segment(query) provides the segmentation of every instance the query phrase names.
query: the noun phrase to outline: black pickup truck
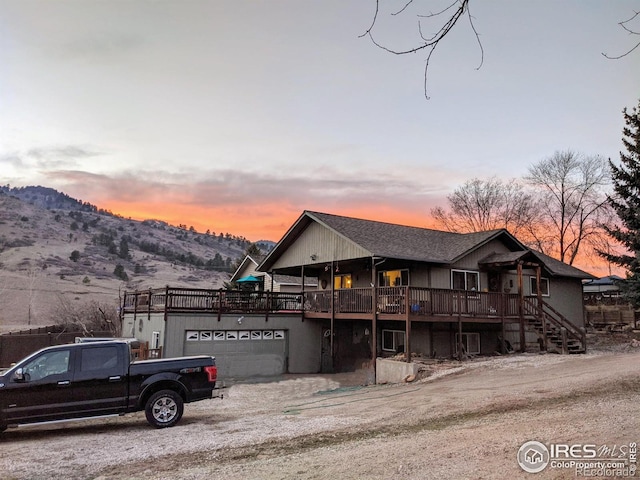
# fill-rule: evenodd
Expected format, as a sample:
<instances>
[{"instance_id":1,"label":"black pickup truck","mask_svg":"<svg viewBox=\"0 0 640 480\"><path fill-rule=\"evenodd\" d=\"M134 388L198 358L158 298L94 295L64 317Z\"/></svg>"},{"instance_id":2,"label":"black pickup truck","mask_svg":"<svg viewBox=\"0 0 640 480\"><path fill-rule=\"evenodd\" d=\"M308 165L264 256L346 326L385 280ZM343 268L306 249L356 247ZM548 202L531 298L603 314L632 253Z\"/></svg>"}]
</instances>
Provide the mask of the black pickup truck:
<instances>
[{"instance_id":1,"label":"black pickup truck","mask_svg":"<svg viewBox=\"0 0 640 480\"><path fill-rule=\"evenodd\" d=\"M144 410L148 422L155 428L172 427L182 418L184 403L211 398L217 378L217 370L214 356L200 356L150 360L134 360L131 352L135 341L125 339L70 344L49 347L34 353L10 368L0 376L0 433L10 426L61 421L115 415Z\"/></svg>"}]
</instances>

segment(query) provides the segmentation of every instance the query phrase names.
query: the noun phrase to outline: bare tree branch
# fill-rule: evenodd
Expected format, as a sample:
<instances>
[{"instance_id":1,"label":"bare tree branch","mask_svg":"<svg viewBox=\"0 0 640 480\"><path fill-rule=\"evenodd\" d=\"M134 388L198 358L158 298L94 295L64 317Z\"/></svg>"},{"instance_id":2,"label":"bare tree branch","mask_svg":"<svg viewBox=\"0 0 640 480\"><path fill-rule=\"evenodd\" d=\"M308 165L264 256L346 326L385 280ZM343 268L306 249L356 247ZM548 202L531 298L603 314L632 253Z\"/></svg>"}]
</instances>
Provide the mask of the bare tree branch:
<instances>
[{"instance_id":1,"label":"bare tree branch","mask_svg":"<svg viewBox=\"0 0 640 480\"><path fill-rule=\"evenodd\" d=\"M376 0L376 6L372 22L370 26L359 38L368 36L371 42L377 47L389 53L396 55L405 55L419 52L423 50L428 52L425 62L424 77L424 94L426 99L429 99L427 85L427 81L429 65L432 56L435 49L442 40L447 36L462 16L466 15L469 19L470 25L480 47L481 58L480 63L477 69L481 68L484 60L484 52L479 35L473 22L473 18L469 12L469 0L456 0L446 8L435 13L417 15L419 19L430 19L444 17L444 22L433 35L425 35L421 20L418 21L418 32L422 41L410 48L404 49L396 49L385 45L379 41L374 37L373 30L377 23L380 10L380 0ZM409 0L399 11L390 14L395 17L406 11L409 6L413 3L413 0Z\"/></svg>"},{"instance_id":2,"label":"bare tree branch","mask_svg":"<svg viewBox=\"0 0 640 480\"><path fill-rule=\"evenodd\" d=\"M640 15L640 12L634 12L633 16L626 20L618 23L620 27L631 35L640 35L640 31L636 31L631 28L629 28L627 24L631 22ZM628 55L640 46L640 40L633 47L622 54L617 56L612 56L605 53L602 53L603 56L609 59L620 59Z\"/></svg>"},{"instance_id":3,"label":"bare tree branch","mask_svg":"<svg viewBox=\"0 0 640 480\"><path fill-rule=\"evenodd\" d=\"M407 8L413 3L413 0L409 0L400 10L396 12L391 14L391 15L395 16L400 14Z\"/></svg>"}]
</instances>

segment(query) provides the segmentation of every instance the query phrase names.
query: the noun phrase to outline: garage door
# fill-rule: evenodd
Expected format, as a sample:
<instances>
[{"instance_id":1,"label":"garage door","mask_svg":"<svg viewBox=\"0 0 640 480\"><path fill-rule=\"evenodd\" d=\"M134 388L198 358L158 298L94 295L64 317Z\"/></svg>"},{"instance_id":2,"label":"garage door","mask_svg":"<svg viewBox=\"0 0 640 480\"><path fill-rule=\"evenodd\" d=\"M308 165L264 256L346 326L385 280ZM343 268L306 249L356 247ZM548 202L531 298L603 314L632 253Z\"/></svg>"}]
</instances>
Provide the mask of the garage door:
<instances>
[{"instance_id":1,"label":"garage door","mask_svg":"<svg viewBox=\"0 0 640 480\"><path fill-rule=\"evenodd\" d=\"M198 355L202 354L215 356L220 378L224 379L279 375L287 371L287 335L285 330L190 330L185 332L183 355Z\"/></svg>"}]
</instances>

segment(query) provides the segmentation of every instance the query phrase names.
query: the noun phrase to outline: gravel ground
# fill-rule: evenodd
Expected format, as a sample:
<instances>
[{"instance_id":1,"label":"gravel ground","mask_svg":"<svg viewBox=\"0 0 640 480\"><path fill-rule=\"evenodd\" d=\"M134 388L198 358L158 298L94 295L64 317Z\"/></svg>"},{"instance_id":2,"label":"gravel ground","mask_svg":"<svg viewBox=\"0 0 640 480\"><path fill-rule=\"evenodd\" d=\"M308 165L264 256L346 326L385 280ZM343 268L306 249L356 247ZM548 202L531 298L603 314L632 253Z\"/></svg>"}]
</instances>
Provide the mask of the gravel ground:
<instances>
[{"instance_id":1,"label":"gravel ground","mask_svg":"<svg viewBox=\"0 0 640 480\"><path fill-rule=\"evenodd\" d=\"M0 477L7 480L68 479L141 480L186 479L354 479L527 478L515 460L518 449L525 441L590 443L613 446L640 440L640 421L637 414L640 397L640 348L623 347L574 356L527 354L431 364L428 377L408 384L363 386L367 372L331 375L286 376L270 382L236 384L224 389L224 400L214 399L186 405L184 419L175 427L158 431L148 426L142 413L108 419L9 430L0 437ZM535 478L575 478L574 471L546 469Z\"/></svg>"}]
</instances>

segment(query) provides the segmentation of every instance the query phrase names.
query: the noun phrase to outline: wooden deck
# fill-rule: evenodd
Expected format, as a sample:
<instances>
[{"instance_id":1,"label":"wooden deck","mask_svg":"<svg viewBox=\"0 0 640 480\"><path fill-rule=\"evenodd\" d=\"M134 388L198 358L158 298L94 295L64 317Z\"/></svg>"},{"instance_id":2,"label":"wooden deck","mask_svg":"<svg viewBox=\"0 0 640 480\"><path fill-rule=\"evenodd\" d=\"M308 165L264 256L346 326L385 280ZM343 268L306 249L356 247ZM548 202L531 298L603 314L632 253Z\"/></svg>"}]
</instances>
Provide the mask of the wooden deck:
<instances>
[{"instance_id":1,"label":"wooden deck","mask_svg":"<svg viewBox=\"0 0 640 480\"><path fill-rule=\"evenodd\" d=\"M470 321L499 322L506 318L520 318L519 295L508 294L411 287L382 287L378 288L356 288L331 291L327 290L307 291L298 293L260 292L173 288L158 289L124 293L123 313L162 312L206 312L215 314L230 313L260 313L299 312L307 318L362 319L370 319L375 314L380 319L444 322L455 321L462 316Z\"/></svg>"},{"instance_id":2,"label":"wooden deck","mask_svg":"<svg viewBox=\"0 0 640 480\"><path fill-rule=\"evenodd\" d=\"M228 313L257 313L267 315L278 313L300 314L302 318L335 320L385 320L405 322L407 333L412 322L457 322L460 328L463 323L503 323L508 321L520 323L521 346L525 344L524 331L526 327L538 333L546 345L555 343L563 352L582 353L586 351L586 333L537 297L522 297L516 294L426 288L405 286L401 287L380 287L306 291L298 293L169 288L130 292L125 293L122 308L122 314L139 314L187 312L221 316Z\"/></svg>"}]
</instances>

